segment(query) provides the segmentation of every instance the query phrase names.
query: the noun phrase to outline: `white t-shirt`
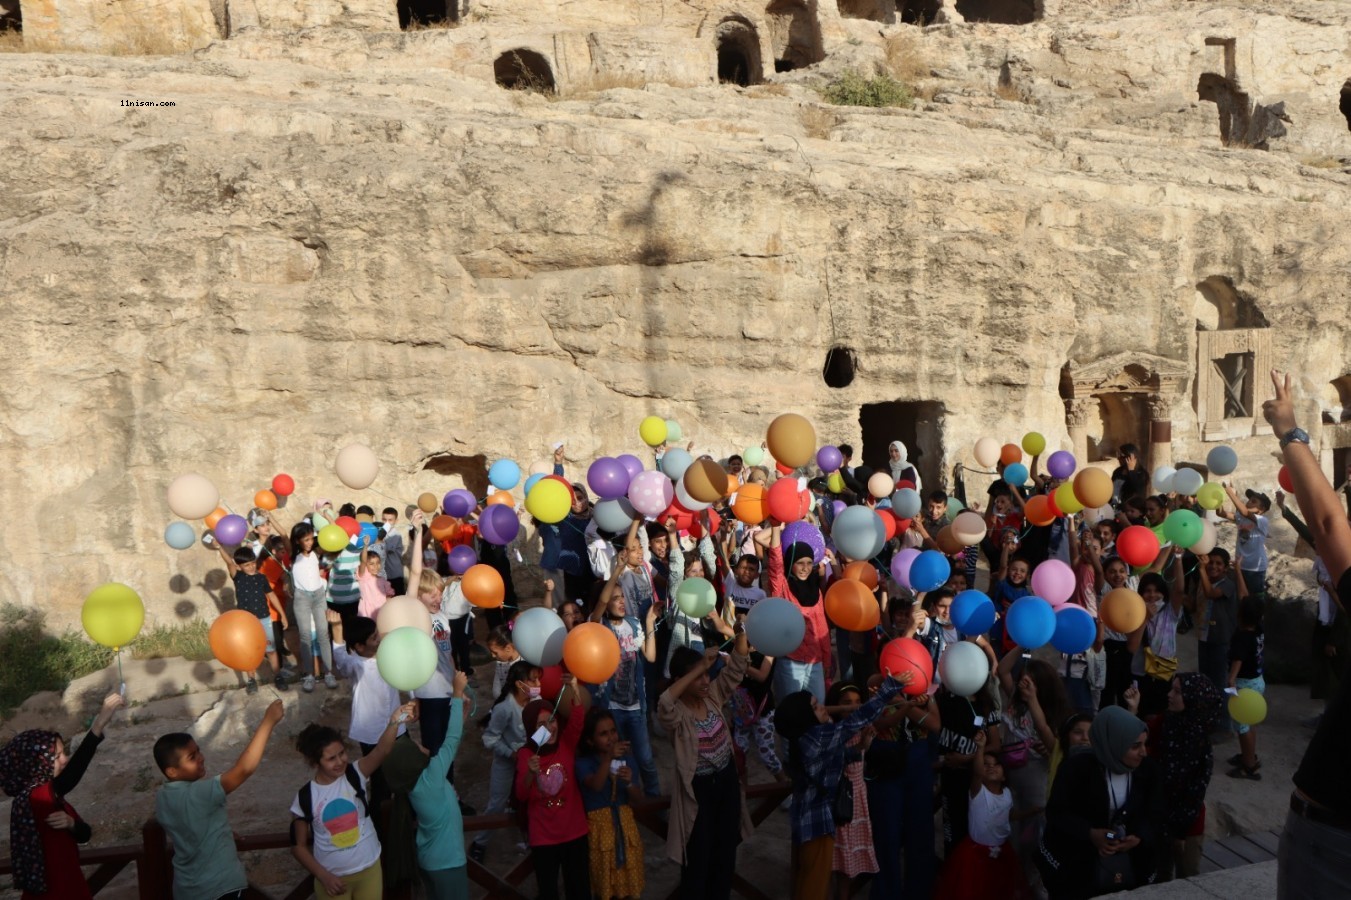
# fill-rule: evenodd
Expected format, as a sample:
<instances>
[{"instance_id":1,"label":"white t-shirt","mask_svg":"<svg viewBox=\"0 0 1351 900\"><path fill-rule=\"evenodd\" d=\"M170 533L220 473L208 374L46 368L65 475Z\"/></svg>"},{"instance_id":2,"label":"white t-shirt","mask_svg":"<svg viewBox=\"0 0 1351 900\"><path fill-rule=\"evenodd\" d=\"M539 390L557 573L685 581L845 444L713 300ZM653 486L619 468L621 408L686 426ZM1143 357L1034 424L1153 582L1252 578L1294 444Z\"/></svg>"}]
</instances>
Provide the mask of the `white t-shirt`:
<instances>
[{"instance_id":1,"label":"white t-shirt","mask_svg":"<svg viewBox=\"0 0 1351 900\"><path fill-rule=\"evenodd\" d=\"M726 596L732 599L734 606L737 610L749 610L759 601L767 598L767 593L757 584L753 584L749 587L742 587L737 581L734 575L729 573L724 579L724 591Z\"/></svg>"},{"instance_id":2,"label":"white t-shirt","mask_svg":"<svg viewBox=\"0 0 1351 900\"><path fill-rule=\"evenodd\" d=\"M620 663L611 682L610 708L631 711L641 710L642 697L637 692L638 667L644 664L643 653L645 635L636 618L627 618L623 620L610 622L610 627L617 639L621 656Z\"/></svg>"},{"instance_id":3,"label":"white t-shirt","mask_svg":"<svg viewBox=\"0 0 1351 900\"><path fill-rule=\"evenodd\" d=\"M455 672L451 654L451 638L449 618L443 611L431 612L432 638L437 648L437 667L430 679L422 686L412 692L413 698L426 699L448 698L451 694Z\"/></svg>"},{"instance_id":4,"label":"white t-shirt","mask_svg":"<svg viewBox=\"0 0 1351 900\"><path fill-rule=\"evenodd\" d=\"M1128 803L1131 786L1131 772L1117 774L1111 773L1107 774L1109 806L1109 815L1113 815Z\"/></svg>"},{"instance_id":5,"label":"white t-shirt","mask_svg":"<svg viewBox=\"0 0 1351 900\"><path fill-rule=\"evenodd\" d=\"M353 875L371 867L380 859L381 847L373 823L347 777L343 775L330 784L322 785L315 781L310 781L312 819L310 825L314 838L312 852L317 862L338 877ZM368 801L370 797L369 781L355 764L353 768L360 779ZM297 793L290 808L292 815L298 818L303 816Z\"/></svg>"},{"instance_id":6,"label":"white t-shirt","mask_svg":"<svg viewBox=\"0 0 1351 900\"><path fill-rule=\"evenodd\" d=\"M348 652L344 645L338 644L332 649L336 671L355 682L352 693L350 724L348 732L350 738L364 744L377 744L399 703L399 693L380 676L375 658L365 658ZM405 725L399 725L398 734L402 735L406 730Z\"/></svg>"},{"instance_id":7,"label":"white t-shirt","mask_svg":"<svg viewBox=\"0 0 1351 900\"><path fill-rule=\"evenodd\" d=\"M982 785L978 794L970 800L969 807L968 832L973 841L987 847L1002 847L1009 839L1011 834L1010 815L1013 804L1012 792L1006 787L1001 794L994 794Z\"/></svg>"},{"instance_id":8,"label":"white t-shirt","mask_svg":"<svg viewBox=\"0 0 1351 900\"><path fill-rule=\"evenodd\" d=\"M311 592L322 591L326 585L320 570L319 557L317 553L312 552L308 554L303 554L296 557L292 565L292 576L295 589Z\"/></svg>"},{"instance_id":9,"label":"white t-shirt","mask_svg":"<svg viewBox=\"0 0 1351 900\"><path fill-rule=\"evenodd\" d=\"M442 598L441 610L449 619L458 619L472 614L473 607L465 597L458 578L447 583L443 591Z\"/></svg>"}]
</instances>

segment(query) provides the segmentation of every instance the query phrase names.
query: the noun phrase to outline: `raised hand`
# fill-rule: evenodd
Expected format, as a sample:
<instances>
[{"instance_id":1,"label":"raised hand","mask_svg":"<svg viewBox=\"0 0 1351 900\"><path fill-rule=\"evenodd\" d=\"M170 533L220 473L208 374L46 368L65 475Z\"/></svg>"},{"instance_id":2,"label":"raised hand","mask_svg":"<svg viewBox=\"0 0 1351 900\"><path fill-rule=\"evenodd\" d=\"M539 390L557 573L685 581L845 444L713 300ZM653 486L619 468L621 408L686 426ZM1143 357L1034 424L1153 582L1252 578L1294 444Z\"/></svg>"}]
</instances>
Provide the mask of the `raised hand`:
<instances>
[{"instance_id":1,"label":"raised hand","mask_svg":"<svg viewBox=\"0 0 1351 900\"><path fill-rule=\"evenodd\" d=\"M1270 373L1275 392L1275 398L1263 402L1262 413L1266 421L1272 426L1273 432L1280 439L1296 426L1295 414L1292 396L1292 380L1290 374L1274 369Z\"/></svg>"}]
</instances>

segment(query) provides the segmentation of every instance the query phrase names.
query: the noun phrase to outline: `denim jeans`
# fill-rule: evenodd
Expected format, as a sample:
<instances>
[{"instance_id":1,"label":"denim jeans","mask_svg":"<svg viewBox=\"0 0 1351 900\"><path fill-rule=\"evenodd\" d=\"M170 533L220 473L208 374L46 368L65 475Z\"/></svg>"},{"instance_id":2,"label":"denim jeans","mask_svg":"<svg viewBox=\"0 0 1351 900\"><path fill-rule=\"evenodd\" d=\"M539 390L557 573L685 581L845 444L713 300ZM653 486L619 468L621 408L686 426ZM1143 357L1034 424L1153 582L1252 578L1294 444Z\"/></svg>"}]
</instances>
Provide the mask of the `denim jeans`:
<instances>
[{"instance_id":1,"label":"denim jeans","mask_svg":"<svg viewBox=\"0 0 1351 900\"><path fill-rule=\"evenodd\" d=\"M298 630L300 672L302 676L313 674L313 651L310 640L311 631L315 636L325 673L332 672L332 648L327 620L326 589L307 591L297 588L294 593L293 605L294 623Z\"/></svg>"},{"instance_id":2,"label":"denim jeans","mask_svg":"<svg viewBox=\"0 0 1351 900\"><path fill-rule=\"evenodd\" d=\"M821 663L804 663L781 657L775 661L772 674L773 696L778 703L791 694L803 690L809 690L820 704L825 702L825 686L823 670Z\"/></svg>"},{"instance_id":3,"label":"denim jeans","mask_svg":"<svg viewBox=\"0 0 1351 900\"><path fill-rule=\"evenodd\" d=\"M486 815L506 812L514 783L515 773L514 761L502 758L494 754L492 758L492 766L490 771L488 804L481 814ZM493 832L481 829L474 838L473 845L486 847Z\"/></svg>"},{"instance_id":4,"label":"denim jeans","mask_svg":"<svg viewBox=\"0 0 1351 900\"><path fill-rule=\"evenodd\" d=\"M614 718L619 738L630 742L632 755L638 761L643 789L646 796L660 796L659 774L652 753L647 726L647 716L640 710L612 709L610 711Z\"/></svg>"}]
</instances>

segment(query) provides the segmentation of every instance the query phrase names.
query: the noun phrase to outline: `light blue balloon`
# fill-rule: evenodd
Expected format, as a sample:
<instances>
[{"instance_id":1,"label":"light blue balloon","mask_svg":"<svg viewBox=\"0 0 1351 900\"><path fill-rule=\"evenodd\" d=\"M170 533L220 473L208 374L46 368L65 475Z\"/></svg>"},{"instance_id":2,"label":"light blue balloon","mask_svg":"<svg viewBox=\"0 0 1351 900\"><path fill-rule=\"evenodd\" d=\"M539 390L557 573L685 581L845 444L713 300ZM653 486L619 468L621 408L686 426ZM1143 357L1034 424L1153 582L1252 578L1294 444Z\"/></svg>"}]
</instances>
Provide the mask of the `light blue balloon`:
<instances>
[{"instance_id":1,"label":"light blue balloon","mask_svg":"<svg viewBox=\"0 0 1351 900\"><path fill-rule=\"evenodd\" d=\"M1010 485L1016 487L1023 486L1027 481L1029 477L1029 472L1026 466L1021 463L1014 463L1005 467L1003 474L1003 480Z\"/></svg>"},{"instance_id":2,"label":"light blue balloon","mask_svg":"<svg viewBox=\"0 0 1351 900\"><path fill-rule=\"evenodd\" d=\"M182 550L193 546L197 539L196 534L192 526L187 523L175 521L169 524L165 531L164 537L167 544L173 549Z\"/></svg>"},{"instance_id":3,"label":"light blue balloon","mask_svg":"<svg viewBox=\"0 0 1351 900\"><path fill-rule=\"evenodd\" d=\"M674 448L667 451L660 460L660 470L674 482L679 482L686 470L693 462L693 458L689 452L679 448Z\"/></svg>"},{"instance_id":4,"label":"light blue balloon","mask_svg":"<svg viewBox=\"0 0 1351 900\"><path fill-rule=\"evenodd\" d=\"M1214 448L1207 454L1207 466L1212 474L1220 476L1230 475L1236 468L1238 463L1237 453L1231 447L1222 445Z\"/></svg>"},{"instance_id":5,"label":"light blue balloon","mask_svg":"<svg viewBox=\"0 0 1351 900\"><path fill-rule=\"evenodd\" d=\"M894 514L902 518L913 518L919 514L922 506L922 501L918 492L911 488L901 488L892 494L892 507Z\"/></svg>"},{"instance_id":6,"label":"light blue balloon","mask_svg":"<svg viewBox=\"0 0 1351 900\"><path fill-rule=\"evenodd\" d=\"M780 657L796 652L805 638L806 620L801 610L789 601L782 598L766 598L753 605L745 620L745 631L748 641L754 648L767 656Z\"/></svg>"},{"instance_id":7,"label":"light blue balloon","mask_svg":"<svg viewBox=\"0 0 1351 900\"><path fill-rule=\"evenodd\" d=\"M616 498L618 499L600 501L592 507L592 516L598 528L605 531L618 534L626 532L632 522L638 515L628 498Z\"/></svg>"},{"instance_id":8,"label":"light blue balloon","mask_svg":"<svg viewBox=\"0 0 1351 900\"><path fill-rule=\"evenodd\" d=\"M667 441L672 442L683 440L683 430L679 424L673 419L667 419L665 422L667 429Z\"/></svg>"},{"instance_id":9,"label":"light blue balloon","mask_svg":"<svg viewBox=\"0 0 1351 900\"><path fill-rule=\"evenodd\" d=\"M509 490L513 488L519 483L521 474L520 468L514 461L507 459L499 459L492 464L488 473L490 483L499 490Z\"/></svg>"},{"instance_id":10,"label":"light blue balloon","mask_svg":"<svg viewBox=\"0 0 1351 900\"><path fill-rule=\"evenodd\" d=\"M1013 641L1025 649L1034 650L1050 642L1056 631L1056 615L1050 604L1044 599L1029 595L1018 599L1009 609L1005 620L1007 633Z\"/></svg>"},{"instance_id":11,"label":"light blue balloon","mask_svg":"<svg viewBox=\"0 0 1351 900\"><path fill-rule=\"evenodd\" d=\"M908 577L912 589L921 592L934 590L945 584L951 574L951 566L947 557L938 550L926 550L919 554L910 566Z\"/></svg>"},{"instance_id":12,"label":"light blue balloon","mask_svg":"<svg viewBox=\"0 0 1351 900\"><path fill-rule=\"evenodd\" d=\"M558 665L562 660L564 640L567 634L566 628L560 617L554 610L542 607L535 607L521 612L513 624L512 642L520 656L532 665L544 667Z\"/></svg>"},{"instance_id":13,"label":"light blue balloon","mask_svg":"<svg viewBox=\"0 0 1351 900\"><path fill-rule=\"evenodd\" d=\"M537 473L531 475L526 481L524 487L524 492L527 496L533 487L546 476L542 474Z\"/></svg>"},{"instance_id":14,"label":"light blue balloon","mask_svg":"<svg viewBox=\"0 0 1351 900\"><path fill-rule=\"evenodd\" d=\"M857 560L868 560L880 552L885 542L885 528L876 512L865 506L850 506L838 515L831 527L831 537L836 548L850 559Z\"/></svg>"}]
</instances>

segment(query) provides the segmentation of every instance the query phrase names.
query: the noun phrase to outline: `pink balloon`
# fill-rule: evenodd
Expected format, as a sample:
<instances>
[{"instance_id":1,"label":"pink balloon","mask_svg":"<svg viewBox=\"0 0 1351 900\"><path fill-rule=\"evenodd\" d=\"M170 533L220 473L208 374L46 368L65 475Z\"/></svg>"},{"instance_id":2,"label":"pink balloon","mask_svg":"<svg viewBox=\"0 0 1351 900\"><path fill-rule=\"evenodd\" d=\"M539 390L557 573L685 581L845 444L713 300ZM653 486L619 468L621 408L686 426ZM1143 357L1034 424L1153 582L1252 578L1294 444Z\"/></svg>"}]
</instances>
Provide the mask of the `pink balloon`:
<instances>
[{"instance_id":1,"label":"pink balloon","mask_svg":"<svg viewBox=\"0 0 1351 900\"><path fill-rule=\"evenodd\" d=\"M653 471L643 471L630 482L628 493L629 500L635 510L646 517L655 518L660 515L670 506L674 496L674 489L671 479L661 472Z\"/></svg>"},{"instance_id":2,"label":"pink balloon","mask_svg":"<svg viewBox=\"0 0 1351 900\"><path fill-rule=\"evenodd\" d=\"M904 588L911 589L909 578L909 570L914 561L920 554L920 550L913 548L906 548L901 550L893 557L890 568L893 579Z\"/></svg>"},{"instance_id":3,"label":"pink balloon","mask_svg":"<svg viewBox=\"0 0 1351 900\"><path fill-rule=\"evenodd\" d=\"M1031 587L1034 594L1045 599L1055 608L1067 602L1073 595L1076 584L1074 572L1068 565L1056 559L1048 559L1037 566L1031 577Z\"/></svg>"}]
</instances>

